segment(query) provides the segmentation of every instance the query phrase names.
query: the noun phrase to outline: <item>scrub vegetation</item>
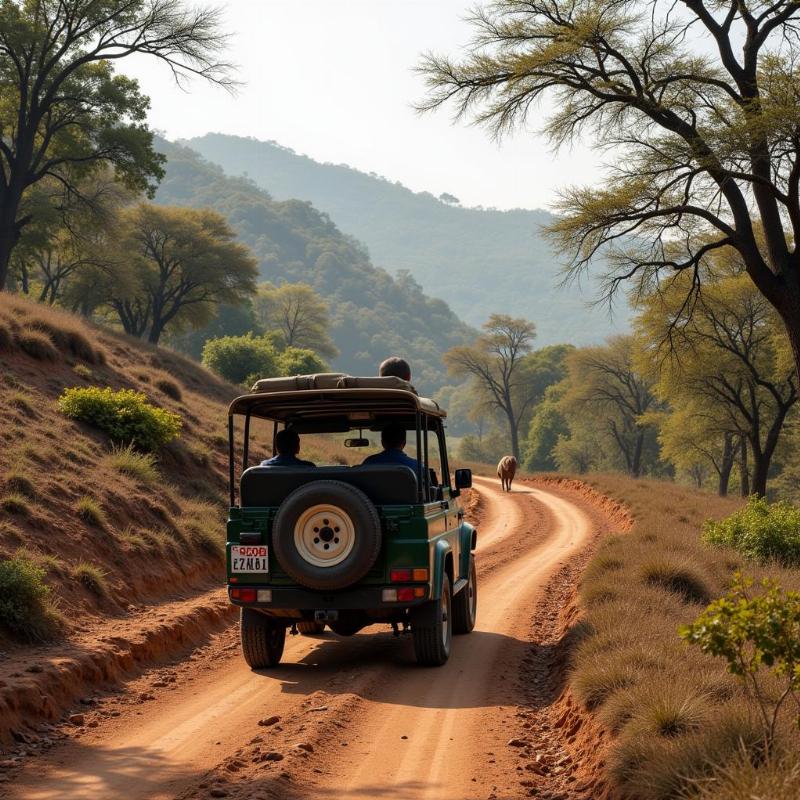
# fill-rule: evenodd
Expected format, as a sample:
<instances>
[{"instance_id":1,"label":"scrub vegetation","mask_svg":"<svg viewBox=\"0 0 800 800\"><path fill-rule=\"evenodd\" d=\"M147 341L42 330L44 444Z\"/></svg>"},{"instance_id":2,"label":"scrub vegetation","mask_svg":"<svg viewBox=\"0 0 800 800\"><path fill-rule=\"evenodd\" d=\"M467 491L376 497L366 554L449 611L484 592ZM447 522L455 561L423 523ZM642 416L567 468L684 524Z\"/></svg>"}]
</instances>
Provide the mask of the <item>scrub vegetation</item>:
<instances>
[{"instance_id":1,"label":"scrub vegetation","mask_svg":"<svg viewBox=\"0 0 800 800\"><path fill-rule=\"evenodd\" d=\"M787 800L796 796L797 774L791 756L800 743L792 702L784 698L772 732L765 736L765 719L786 689L789 674L796 668L797 652L780 644L797 639L797 614L791 592L800 589L800 573L758 548L743 552L722 541L707 542L708 531L735 529L758 540L766 518L785 519L796 510L755 500L748 505L664 482L636 481L605 475L589 479L591 485L630 508L636 522L631 532L606 539L584 573L579 592L585 615L576 631L578 642L573 653L570 682L577 698L613 736L608 757L609 776L620 796L648 800L700 797L707 800L759 797ZM782 607L789 635L772 641L758 618L778 619ZM746 665L737 664L733 651L749 653ZM739 573L755 580L755 585L743 590ZM764 578L776 582L782 590L760 586ZM747 592L752 605L742 608L742 590ZM744 794L739 785L753 787L751 795Z\"/></svg>"}]
</instances>

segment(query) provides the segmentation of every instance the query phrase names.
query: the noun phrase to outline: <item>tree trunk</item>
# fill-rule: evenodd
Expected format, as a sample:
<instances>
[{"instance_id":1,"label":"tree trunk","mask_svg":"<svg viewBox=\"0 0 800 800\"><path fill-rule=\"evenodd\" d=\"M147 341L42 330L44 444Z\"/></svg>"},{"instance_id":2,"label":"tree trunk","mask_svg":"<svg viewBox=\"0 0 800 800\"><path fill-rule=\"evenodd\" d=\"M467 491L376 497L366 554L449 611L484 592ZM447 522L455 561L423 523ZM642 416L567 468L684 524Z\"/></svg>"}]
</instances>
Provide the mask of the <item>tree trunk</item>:
<instances>
[{"instance_id":1,"label":"tree trunk","mask_svg":"<svg viewBox=\"0 0 800 800\"><path fill-rule=\"evenodd\" d=\"M766 496L767 483L770 460L761 453L753 452L753 461L752 480L750 488L750 493L762 497Z\"/></svg>"},{"instance_id":2,"label":"tree trunk","mask_svg":"<svg viewBox=\"0 0 800 800\"><path fill-rule=\"evenodd\" d=\"M163 332L164 325L159 320L158 322L154 321L150 329L147 339L149 343L154 345L158 345L161 336Z\"/></svg>"},{"instance_id":3,"label":"tree trunk","mask_svg":"<svg viewBox=\"0 0 800 800\"><path fill-rule=\"evenodd\" d=\"M521 459L519 447L519 438L517 426L512 413L510 412L506 412L508 421L512 452L512 455L516 458L518 463L520 463Z\"/></svg>"},{"instance_id":4,"label":"tree trunk","mask_svg":"<svg viewBox=\"0 0 800 800\"><path fill-rule=\"evenodd\" d=\"M722 497L726 497L728 492L730 477L734 462L734 456L733 439L732 435L726 433L724 440L724 448L719 473L718 494Z\"/></svg>"},{"instance_id":5,"label":"tree trunk","mask_svg":"<svg viewBox=\"0 0 800 800\"><path fill-rule=\"evenodd\" d=\"M740 449L740 472L741 494L742 497L748 497L750 494L750 487L749 474L748 459L747 442L746 438L742 437Z\"/></svg>"},{"instance_id":6,"label":"tree trunk","mask_svg":"<svg viewBox=\"0 0 800 800\"><path fill-rule=\"evenodd\" d=\"M5 290L9 274L11 258L13 250L18 240L18 236L13 225L7 225L0 223L0 291Z\"/></svg>"},{"instance_id":7,"label":"tree trunk","mask_svg":"<svg viewBox=\"0 0 800 800\"><path fill-rule=\"evenodd\" d=\"M631 466L631 473L632 477L637 478L641 476L641 465L644 437L644 433L640 432L637 436Z\"/></svg>"}]
</instances>

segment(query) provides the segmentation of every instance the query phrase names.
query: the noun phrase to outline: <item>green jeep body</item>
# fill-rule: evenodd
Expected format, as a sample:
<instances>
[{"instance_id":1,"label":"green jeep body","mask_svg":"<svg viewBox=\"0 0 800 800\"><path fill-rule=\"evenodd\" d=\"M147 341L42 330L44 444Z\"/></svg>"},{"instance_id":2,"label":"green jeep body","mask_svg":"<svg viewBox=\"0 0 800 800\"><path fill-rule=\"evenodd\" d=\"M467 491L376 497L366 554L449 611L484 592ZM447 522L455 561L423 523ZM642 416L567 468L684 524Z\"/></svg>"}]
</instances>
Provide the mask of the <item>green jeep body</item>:
<instances>
[{"instance_id":1,"label":"green jeep body","mask_svg":"<svg viewBox=\"0 0 800 800\"><path fill-rule=\"evenodd\" d=\"M234 400L229 411L231 501L226 548L228 591L232 603L241 607L241 638L244 657L253 668L274 666L280 661L287 628L304 633L320 633L326 625L339 635L351 635L367 625L381 622L411 630L418 662L428 665L443 665L449 656L452 633L470 633L475 621L477 594L474 554L477 532L464 518L459 499L461 489L472 485L469 470L458 470L451 481L445 438L445 412L435 402L417 396L410 384L396 378L357 378L341 375L323 375L259 381L252 392ZM294 429L299 435L360 433L350 444L363 445L362 430L381 431L386 425L402 425L420 464L416 471L400 465L285 467L250 465L251 433L254 420L267 420L273 437L282 426ZM244 442L239 454L235 444L237 421L242 423Z\"/></svg>"}]
</instances>

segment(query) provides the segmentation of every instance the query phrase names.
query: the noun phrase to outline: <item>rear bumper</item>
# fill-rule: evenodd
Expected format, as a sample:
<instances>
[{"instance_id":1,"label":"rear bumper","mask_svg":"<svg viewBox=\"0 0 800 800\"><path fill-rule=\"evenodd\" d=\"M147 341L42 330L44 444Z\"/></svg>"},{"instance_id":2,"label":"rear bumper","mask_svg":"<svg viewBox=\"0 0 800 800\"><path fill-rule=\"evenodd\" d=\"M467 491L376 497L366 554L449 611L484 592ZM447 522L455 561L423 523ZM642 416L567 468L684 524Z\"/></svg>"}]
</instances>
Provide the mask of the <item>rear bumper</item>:
<instances>
[{"instance_id":1,"label":"rear bumper","mask_svg":"<svg viewBox=\"0 0 800 800\"><path fill-rule=\"evenodd\" d=\"M248 585L244 587L237 585L228 585L229 601L235 606L276 610L317 611L380 611L405 609L424 603L430 598L429 588L425 586L426 592L425 597L406 600L388 602L383 600L383 589L391 589L406 588L393 585L363 587L334 592L323 592L291 587L277 587L266 585ZM272 594L271 602L245 602L231 597L231 589L243 589L270 590ZM423 588L418 584L415 588Z\"/></svg>"}]
</instances>

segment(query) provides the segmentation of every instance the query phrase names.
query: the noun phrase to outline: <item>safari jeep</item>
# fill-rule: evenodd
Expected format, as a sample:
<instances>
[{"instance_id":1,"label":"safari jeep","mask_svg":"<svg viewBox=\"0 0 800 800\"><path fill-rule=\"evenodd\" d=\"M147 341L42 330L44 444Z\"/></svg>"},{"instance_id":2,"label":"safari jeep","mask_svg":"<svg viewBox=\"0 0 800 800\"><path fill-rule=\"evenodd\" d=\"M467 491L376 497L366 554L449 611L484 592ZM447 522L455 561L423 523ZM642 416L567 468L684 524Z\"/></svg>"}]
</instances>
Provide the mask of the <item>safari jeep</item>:
<instances>
[{"instance_id":1,"label":"safari jeep","mask_svg":"<svg viewBox=\"0 0 800 800\"><path fill-rule=\"evenodd\" d=\"M275 667L281 660L287 631L319 634L327 626L337 635L350 636L372 623L391 623L396 633L410 630L418 664L436 666L444 664L450 655L452 635L471 633L475 623L477 598L475 560L476 530L464 520L458 497L472 482L470 470L457 470L451 484L444 429L445 412L434 401L417 396L411 385L397 377L364 378L329 374L258 380L251 393L235 399L229 409L231 507L227 529L227 578L230 602L240 607L240 636L244 659L253 668ZM279 428L291 428L301 436L300 458L308 458L307 449L334 450L338 447L376 448L383 426L400 423L407 431L408 453L419 461L417 471L402 465L342 465L353 460L332 454L332 463L314 467L258 466L272 451ZM235 441L239 431L244 438L240 450Z\"/></svg>"}]
</instances>

